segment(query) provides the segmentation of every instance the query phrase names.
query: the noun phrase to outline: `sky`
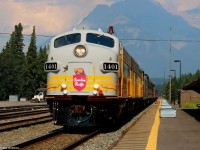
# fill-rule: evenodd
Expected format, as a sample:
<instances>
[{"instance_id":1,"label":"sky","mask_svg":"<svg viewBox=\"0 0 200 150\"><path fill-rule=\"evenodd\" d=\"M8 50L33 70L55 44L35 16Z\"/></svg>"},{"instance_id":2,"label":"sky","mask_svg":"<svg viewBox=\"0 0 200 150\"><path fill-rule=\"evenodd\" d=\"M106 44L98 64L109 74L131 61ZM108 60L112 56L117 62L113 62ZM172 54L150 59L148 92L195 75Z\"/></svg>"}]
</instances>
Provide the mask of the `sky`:
<instances>
[{"instance_id":1,"label":"sky","mask_svg":"<svg viewBox=\"0 0 200 150\"><path fill-rule=\"evenodd\" d=\"M49 35L53 35L70 30L77 26L81 20L89 14L96 6L100 4L111 5L116 2L121 0L0 0L0 7L1 5L0 14L0 21L1 23L0 28L0 32L12 33L15 25L21 22L24 28L24 33L31 34L33 26L36 26L36 32L39 34ZM200 28L200 0L150 0L153 1L157 1L166 9L170 12L174 14L182 16L186 20L191 24L196 27Z\"/></svg>"},{"instance_id":2,"label":"sky","mask_svg":"<svg viewBox=\"0 0 200 150\"><path fill-rule=\"evenodd\" d=\"M0 14L0 23L1 21L0 29L0 33L12 33L14 30L14 26L18 24L18 23L22 23L24 29L23 30L23 34L31 34L34 26L36 26L36 34L43 35L54 35L71 30L78 25L80 21L90 13L97 5L101 4L110 5L117 1L115 0L0 0L0 7L1 5ZM8 40L9 39L9 35L0 34L0 52L3 47Z\"/></svg>"},{"instance_id":3,"label":"sky","mask_svg":"<svg viewBox=\"0 0 200 150\"><path fill-rule=\"evenodd\" d=\"M90 11L94 9L96 5L101 4L111 5L114 2L110 0L0 0L0 7L1 5L0 14L0 22L1 20L0 31L3 32L12 32L15 25L21 22L24 27L24 33L31 33L33 26L36 26L38 34L45 34L49 35L56 34L60 33L66 30L69 30L75 26L80 22L82 18L88 15Z\"/></svg>"},{"instance_id":4,"label":"sky","mask_svg":"<svg viewBox=\"0 0 200 150\"><path fill-rule=\"evenodd\" d=\"M87 17L87 15L98 5L103 4L109 6L119 1L124 1L122 0L0 0L0 7L1 5L0 14L0 51L2 50L9 38L9 35L1 33L10 33L14 30L14 26L18 24L18 23L22 23L24 28L23 33L26 34L31 34L32 32L33 26L36 26L36 35L55 35L64 32L72 30L74 28L80 28L79 24L83 18ZM150 1L159 2L165 9L171 13L182 17L191 25L200 29L200 0L148 0ZM48 38L44 38L40 42L44 42Z\"/></svg>"}]
</instances>

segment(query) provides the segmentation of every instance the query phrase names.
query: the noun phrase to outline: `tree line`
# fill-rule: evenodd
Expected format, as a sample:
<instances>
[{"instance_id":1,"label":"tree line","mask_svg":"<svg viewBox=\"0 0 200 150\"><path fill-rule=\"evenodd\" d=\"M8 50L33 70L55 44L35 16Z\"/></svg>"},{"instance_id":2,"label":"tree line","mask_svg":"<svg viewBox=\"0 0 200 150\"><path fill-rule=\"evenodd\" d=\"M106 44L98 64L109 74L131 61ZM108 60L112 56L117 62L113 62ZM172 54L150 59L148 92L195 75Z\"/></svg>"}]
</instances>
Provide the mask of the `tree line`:
<instances>
[{"instance_id":1,"label":"tree line","mask_svg":"<svg viewBox=\"0 0 200 150\"><path fill-rule=\"evenodd\" d=\"M19 25L15 25L14 30L10 36L10 38L0 53L0 100L8 99L9 95L17 95L20 97L25 97L29 99L33 96L37 88L46 87L46 83L47 75L44 71L44 64L47 60L47 50L46 46L41 48L37 52L36 41L36 30L34 25L28 48L27 53L24 53L24 46L25 46L23 42L24 38L22 33L23 31L23 27L21 23L17 24ZM195 74L190 73L182 75L182 79L173 77L171 81L171 100L177 100L179 95L180 83L181 82L182 87L187 85L200 78L200 70L197 70ZM157 85L158 91L165 97L163 98L169 99L169 87L170 83L168 82L162 85Z\"/></svg>"},{"instance_id":2,"label":"tree line","mask_svg":"<svg viewBox=\"0 0 200 150\"><path fill-rule=\"evenodd\" d=\"M180 85L183 89L184 86L191 84L191 83L200 79L200 70L198 69L195 74L190 73L186 73L181 75L181 81L180 78L173 77L171 80L171 100L173 101L177 101L179 97L180 91ZM169 100L170 94L169 96L170 91L169 93L170 85L170 80L168 80L167 83L162 85L162 93L163 97Z\"/></svg>"},{"instance_id":3,"label":"tree line","mask_svg":"<svg viewBox=\"0 0 200 150\"><path fill-rule=\"evenodd\" d=\"M37 50L36 43L36 30L34 25L28 48L28 49L26 53L24 53L24 42L23 44L24 38L22 33L23 31L23 27L21 23L17 24L19 25L15 25L14 30L10 36L10 38L0 53L0 100L4 100L9 98L9 95L17 95L20 97L25 97L29 99L34 95L36 89L38 88L45 87L47 75L44 71L44 64L47 60L47 50L46 46L40 48L38 52Z\"/></svg>"}]
</instances>

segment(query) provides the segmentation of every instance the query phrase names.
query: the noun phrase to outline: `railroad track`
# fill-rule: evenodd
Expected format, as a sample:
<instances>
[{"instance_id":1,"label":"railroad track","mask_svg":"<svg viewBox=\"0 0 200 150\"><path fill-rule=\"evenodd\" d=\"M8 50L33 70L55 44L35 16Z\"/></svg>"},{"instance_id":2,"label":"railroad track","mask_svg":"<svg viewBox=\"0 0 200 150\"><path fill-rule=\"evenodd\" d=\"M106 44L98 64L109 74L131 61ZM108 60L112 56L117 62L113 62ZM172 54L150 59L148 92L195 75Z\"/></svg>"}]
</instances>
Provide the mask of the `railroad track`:
<instances>
[{"instance_id":1,"label":"railroad track","mask_svg":"<svg viewBox=\"0 0 200 150\"><path fill-rule=\"evenodd\" d=\"M43 105L45 104L41 105L28 105L18 106L14 106L0 107L0 113L6 113L10 112L23 111L32 110L47 109L48 107L48 105Z\"/></svg>"},{"instance_id":2,"label":"railroad track","mask_svg":"<svg viewBox=\"0 0 200 150\"><path fill-rule=\"evenodd\" d=\"M52 115L51 117L48 113L48 115L35 118L25 119L21 120L13 121L8 122L0 123L0 132L3 132L8 131L22 127L27 127L27 126L39 124L48 122L52 121Z\"/></svg>"},{"instance_id":3,"label":"railroad track","mask_svg":"<svg viewBox=\"0 0 200 150\"><path fill-rule=\"evenodd\" d=\"M20 117L25 116L29 116L33 115L46 113L49 112L49 109L44 109L46 110L34 110L26 111L12 112L4 113L0 113L0 120L12 118Z\"/></svg>"},{"instance_id":4,"label":"railroad track","mask_svg":"<svg viewBox=\"0 0 200 150\"><path fill-rule=\"evenodd\" d=\"M62 149L69 150L73 149L78 146L82 144L88 140L99 134L100 132L99 130L91 132L92 133L86 134L73 134L65 133L65 131L63 128L50 132L50 133L28 141L12 146L13 147L14 147L25 150L34 149Z\"/></svg>"},{"instance_id":5,"label":"railroad track","mask_svg":"<svg viewBox=\"0 0 200 150\"><path fill-rule=\"evenodd\" d=\"M109 147L105 148L104 146L105 140L110 144L107 145L112 145L119 140L120 136L122 136L130 127L133 124L138 120L145 111L143 111L138 114L129 122L124 125L121 125L124 127L120 127L113 131L109 132L109 131L105 133L106 132L100 133L98 136L98 132L93 134L89 135L85 133L79 133L79 132L75 130L76 131L72 133L68 131L67 132L62 129L56 130L52 130L48 131L49 134L35 138L35 136L32 137L32 140L26 141L22 143L19 143L20 142L24 140L20 140L17 145L15 142L12 142L16 144L11 144L14 148L23 149L75 149L73 148L79 145L83 143L82 142L86 141L81 147L87 147L91 145L91 143L102 143L100 142L103 141L103 145L101 144L102 149L106 149ZM25 139L29 139L28 135ZM87 143L87 139L90 139ZM95 146L92 144L92 148L93 147ZM8 144L10 148L10 146L8 143L7 146ZM35 135L37 134L36 132Z\"/></svg>"}]
</instances>

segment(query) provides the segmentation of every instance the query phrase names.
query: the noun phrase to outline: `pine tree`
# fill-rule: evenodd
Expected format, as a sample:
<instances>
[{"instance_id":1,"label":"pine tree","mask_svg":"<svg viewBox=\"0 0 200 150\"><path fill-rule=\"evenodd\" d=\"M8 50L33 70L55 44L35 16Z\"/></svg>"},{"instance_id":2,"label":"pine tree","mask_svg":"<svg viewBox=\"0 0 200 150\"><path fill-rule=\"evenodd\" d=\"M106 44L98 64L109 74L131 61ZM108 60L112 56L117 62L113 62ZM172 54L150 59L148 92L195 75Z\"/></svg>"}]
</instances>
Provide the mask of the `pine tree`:
<instances>
[{"instance_id":1,"label":"pine tree","mask_svg":"<svg viewBox=\"0 0 200 150\"><path fill-rule=\"evenodd\" d=\"M200 79L200 70L198 69L195 74L194 77L195 75L195 80L194 78L195 81Z\"/></svg>"},{"instance_id":2,"label":"pine tree","mask_svg":"<svg viewBox=\"0 0 200 150\"><path fill-rule=\"evenodd\" d=\"M9 43L7 41L6 46L2 51L1 55L0 56L0 63L1 61L0 69L0 97L1 99L5 99L9 97L7 96L12 93L8 92L12 90L12 83L9 82L12 81L13 81L12 73L12 69L14 65L13 59L14 59L13 55L10 49Z\"/></svg>"},{"instance_id":3,"label":"pine tree","mask_svg":"<svg viewBox=\"0 0 200 150\"><path fill-rule=\"evenodd\" d=\"M48 55L47 54L47 50L46 45L44 48L40 48L38 56L38 79L37 79L39 82L39 87L46 87L47 78L47 74L44 70L44 64L47 60Z\"/></svg>"},{"instance_id":4,"label":"pine tree","mask_svg":"<svg viewBox=\"0 0 200 150\"><path fill-rule=\"evenodd\" d=\"M1 54L0 61L4 65L1 65L0 70L1 73L0 78L1 86L0 84L0 89L2 93L0 94L1 98L8 98L8 95L21 95L23 92L23 74L25 67L25 56L23 52L23 45L24 47L23 40L23 36L22 34L23 28L20 22L18 25L15 25L15 31L13 31L8 42L7 42L6 46L3 50Z\"/></svg>"},{"instance_id":5,"label":"pine tree","mask_svg":"<svg viewBox=\"0 0 200 150\"><path fill-rule=\"evenodd\" d=\"M26 58L26 76L25 78L26 82L25 89L24 88L26 95L26 97L31 98L31 96L33 96L35 91L38 87L38 81L36 80L38 76L38 70L37 53L36 40L35 29L35 25L33 28L33 33L32 31L30 42L27 53Z\"/></svg>"}]
</instances>

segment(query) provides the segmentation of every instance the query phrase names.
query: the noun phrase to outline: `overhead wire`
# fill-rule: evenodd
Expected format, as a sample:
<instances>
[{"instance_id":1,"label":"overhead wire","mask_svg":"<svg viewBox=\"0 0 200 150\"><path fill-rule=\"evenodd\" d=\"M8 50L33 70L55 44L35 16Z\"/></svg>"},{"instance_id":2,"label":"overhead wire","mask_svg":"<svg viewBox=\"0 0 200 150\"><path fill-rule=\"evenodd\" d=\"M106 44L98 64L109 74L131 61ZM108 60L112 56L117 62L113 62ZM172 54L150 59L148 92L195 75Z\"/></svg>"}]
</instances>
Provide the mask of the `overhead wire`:
<instances>
[{"instance_id":1,"label":"overhead wire","mask_svg":"<svg viewBox=\"0 0 200 150\"><path fill-rule=\"evenodd\" d=\"M172 40L168 39L151 39L137 38L118 38L122 41L140 41L155 42L171 42L169 41L176 42L196 42L196 43L200 42L200 40L196 40L184 39L170 39ZM56 35L42 35L38 34L38 36L36 33L36 36L43 37L53 37ZM11 35L11 33L1 32L0 31L0 35ZM31 36L31 34L23 34L21 35L27 36Z\"/></svg>"},{"instance_id":2,"label":"overhead wire","mask_svg":"<svg viewBox=\"0 0 200 150\"><path fill-rule=\"evenodd\" d=\"M137 41L142 41L157 42L170 42L170 41L174 42L172 41L177 42L200 42L200 40L192 40L178 39L170 39L172 40L168 39L169 40L163 39L139 39L135 38L137 39L131 38L130 39L128 38L124 39L120 39L121 41L128 40L126 41L130 40Z\"/></svg>"},{"instance_id":3,"label":"overhead wire","mask_svg":"<svg viewBox=\"0 0 200 150\"><path fill-rule=\"evenodd\" d=\"M38 36L36 33L36 36L45 37L54 37L54 35L42 35L38 34ZM2 35L11 35L11 33L0 33ZM21 35L27 36L31 36L31 34L23 34Z\"/></svg>"}]
</instances>

